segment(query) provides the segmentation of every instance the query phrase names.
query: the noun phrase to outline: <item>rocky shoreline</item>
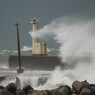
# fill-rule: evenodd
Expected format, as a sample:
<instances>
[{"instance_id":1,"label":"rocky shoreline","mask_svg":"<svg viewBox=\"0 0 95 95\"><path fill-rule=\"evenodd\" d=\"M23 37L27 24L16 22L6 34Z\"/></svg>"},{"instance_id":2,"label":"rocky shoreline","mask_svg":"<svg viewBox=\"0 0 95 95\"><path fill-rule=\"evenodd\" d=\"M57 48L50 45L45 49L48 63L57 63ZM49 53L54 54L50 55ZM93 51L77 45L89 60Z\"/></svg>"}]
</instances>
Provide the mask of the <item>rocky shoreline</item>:
<instances>
[{"instance_id":1,"label":"rocky shoreline","mask_svg":"<svg viewBox=\"0 0 95 95\"><path fill-rule=\"evenodd\" d=\"M72 84L72 88L71 88L67 85L63 85L58 88L50 90L36 90L34 89L29 85L24 86L22 89L18 89L17 85L15 83L11 83L6 86L7 87L1 86L0 87L0 95L95 95L95 84L89 84L86 80L81 82L79 81L74 81Z\"/></svg>"}]
</instances>

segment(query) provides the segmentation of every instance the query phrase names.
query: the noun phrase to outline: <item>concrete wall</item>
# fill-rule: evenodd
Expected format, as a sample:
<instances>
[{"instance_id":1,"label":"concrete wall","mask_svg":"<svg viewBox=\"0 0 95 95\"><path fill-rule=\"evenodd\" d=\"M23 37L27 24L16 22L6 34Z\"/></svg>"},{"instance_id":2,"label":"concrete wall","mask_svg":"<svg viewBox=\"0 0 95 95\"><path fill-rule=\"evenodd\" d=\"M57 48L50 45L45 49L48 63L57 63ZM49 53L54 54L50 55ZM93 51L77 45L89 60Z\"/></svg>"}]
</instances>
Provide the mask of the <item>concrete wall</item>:
<instances>
[{"instance_id":1,"label":"concrete wall","mask_svg":"<svg viewBox=\"0 0 95 95\"><path fill-rule=\"evenodd\" d=\"M22 66L27 69L36 70L54 70L55 67L59 65L62 65L63 66L62 62L61 62L59 57L53 56L23 56L21 57L22 61ZM16 56L10 56L9 59L9 66L10 68L14 68L18 67L18 57Z\"/></svg>"}]
</instances>

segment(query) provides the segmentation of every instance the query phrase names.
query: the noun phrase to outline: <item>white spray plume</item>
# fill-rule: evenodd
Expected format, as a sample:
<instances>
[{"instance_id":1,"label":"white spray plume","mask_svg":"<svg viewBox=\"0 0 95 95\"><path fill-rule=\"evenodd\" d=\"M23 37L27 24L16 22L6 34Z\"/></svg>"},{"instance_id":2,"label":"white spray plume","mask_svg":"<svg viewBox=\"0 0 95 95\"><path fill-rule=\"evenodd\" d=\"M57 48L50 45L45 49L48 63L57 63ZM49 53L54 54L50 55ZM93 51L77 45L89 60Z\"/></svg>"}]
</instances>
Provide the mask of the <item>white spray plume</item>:
<instances>
[{"instance_id":1,"label":"white spray plume","mask_svg":"<svg viewBox=\"0 0 95 95\"><path fill-rule=\"evenodd\" d=\"M69 18L65 17L66 18L60 18L43 27L43 28L37 31L37 36L39 37L43 37L49 35L47 36L51 35L55 35L55 38L54 38L56 42L61 44L60 51L60 55L58 56L61 56L63 61L67 62L68 60L66 59L70 58L74 58L81 57L81 56L83 57L87 56L85 57L90 57L94 56L95 52L95 31L94 33L95 27L94 28L95 22L95 20L88 21L79 19L78 20L73 18ZM31 35L32 37L33 32L29 32Z\"/></svg>"},{"instance_id":2,"label":"white spray plume","mask_svg":"<svg viewBox=\"0 0 95 95\"><path fill-rule=\"evenodd\" d=\"M64 70L63 73L61 71L63 70L58 70L58 69L53 72L52 77L53 78L50 78L44 86L50 84L50 82L52 86L60 84L64 83L63 84L67 83L67 84L71 85L71 81L72 82L75 80L83 80L87 79L90 83L95 83L95 74L94 76L95 68L95 58L94 60L95 54L95 20L86 20L73 18L63 17L65 18L60 18L43 27L43 28L37 31L37 36L40 37L52 35L55 35L55 37L54 39L56 42L61 44L61 47L59 49L60 53L59 55L62 59L62 61L71 65L72 63L73 65L73 59L74 61L75 59L77 64L72 69ZM53 84L53 80L54 82L55 84ZM77 58L79 61L76 60ZM58 82L55 81L57 80Z\"/></svg>"}]
</instances>

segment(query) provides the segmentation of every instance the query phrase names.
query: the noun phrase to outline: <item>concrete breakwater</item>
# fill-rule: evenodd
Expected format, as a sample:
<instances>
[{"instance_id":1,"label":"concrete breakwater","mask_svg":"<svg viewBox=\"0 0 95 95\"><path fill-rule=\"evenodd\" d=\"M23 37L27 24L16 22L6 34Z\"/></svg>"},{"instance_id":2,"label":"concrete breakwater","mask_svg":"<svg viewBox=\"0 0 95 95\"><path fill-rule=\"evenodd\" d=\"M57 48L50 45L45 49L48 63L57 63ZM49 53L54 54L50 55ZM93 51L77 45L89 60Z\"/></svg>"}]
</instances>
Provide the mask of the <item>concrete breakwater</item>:
<instances>
[{"instance_id":1,"label":"concrete breakwater","mask_svg":"<svg viewBox=\"0 0 95 95\"><path fill-rule=\"evenodd\" d=\"M15 83L16 84L18 88L23 88L23 86L28 85L28 84L34 88L36 88L45 84L47 80L51 75L49 74L52 72L48 71L43 71L45 72L41 71L26 71L22 74L17 74L16 71L12 72L14 71L6 72L8 71L4 72L2 70L2 74L0 71L0 85L6 86L7 85L10 83Z\"/></svg>"},{"instance_id":2,"label":"concrete breakwater","mask_svg":"<svg viewBox=\"0 0 95 95\"><path fill-rule=\"evenodd\" d=\"M26 68L24 69L38 70L49 70L53 71L54 70L56 66L60 66L64 67L64 65L61 61L60 57L54 56L21 56L22 62L22 67ZM18 67L18 56L10 56L9 59L9 68L14 68Z\"/></svg>"},{"instance_id":3,"label":"concrete breakwater","mask_svg":"<svg viewBox=\"0 0 95 95\"><path fill-rule=\"evenodd\" d=\"M72 88L71 88L67 85L63 85L55 89L49 90L36 90L29 85L25 85L22 89L19 89L15 83L11 83L4 87L5 86L0 86L0 95L95 95L95 84L89 84L86 80L81 82L79 81L74 81L72 84Z\"/></svg>"}]
</instances>

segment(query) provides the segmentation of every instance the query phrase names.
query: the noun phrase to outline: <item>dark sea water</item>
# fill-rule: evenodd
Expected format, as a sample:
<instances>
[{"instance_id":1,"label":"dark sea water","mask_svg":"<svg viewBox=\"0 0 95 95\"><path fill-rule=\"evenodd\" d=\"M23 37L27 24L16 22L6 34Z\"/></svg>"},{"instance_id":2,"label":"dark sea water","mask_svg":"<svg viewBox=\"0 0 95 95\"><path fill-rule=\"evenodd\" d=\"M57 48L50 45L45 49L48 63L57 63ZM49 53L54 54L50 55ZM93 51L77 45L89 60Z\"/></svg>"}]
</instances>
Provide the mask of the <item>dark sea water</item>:
<instances>
[{"instance_id":1,"label":"dark sea water","mask_svg":"<svg viewBox=\"0 0 95 95\"><path fill-rule=\"evenodd\" d=\"M17 83L18 87L21 88L25 85L29 84L30 85L34 88L37 89L43 89L47 88L45 89L49 88L48 89L52 88L56 88L56 86L53 86L49 84L46 84L46 83L51 76L52 72L53 71L41 71L43 70L37 71L38 70L34 71L36 70L33 71L29 70L25 70L23 74L17 74L17 70L15 69L11 69L9 68L9 64L8 59L10 55L17 55L17 51L15 50L8 50L0 49L0 77L7 76L7 77L2 80L0 80L0 85L6 86L7 85L12 82L15 83ZM32 56L32 51L31 49L23 48L25 49L21 49L21 55L28 56ZM58 54L58 49L48 49L48 52L47 52L49 56L57 56ZM17 82L18 80L19 82L19 83Z\"/></svg>"},{"instance_id":2,"label":"dark sea water","mask_svg":"<svg viewBox=\"0 0 95 95\"><path fill-rule=\"evenodd\" d=\"M93 72L95 72L95 61L94 63L90 63L92 62L87 60L83 57L81 61L77 61L81 63L79 63L74 66L74 68L59 69L61 68L59 67L57 67L53 70L55 71L45 71L39 70L41 71L36 70L32 71L33 70L25 70L24 73L20 74L17 74L17 70L15 69L11 69L9 68L8 59L10 55L17 55L17 51L15 50L8 50L0 49L0 77L4 76L8 76L2 80L0 80L0 85L6 86L8 84L12 82L17 84L18 86L18 88L22 88L23 86L28 84L32 86L34 88L38 90L49 89L54 89L60 86L65 85L69 85L71 87L73 81L77 80L82 81L86 80L86 78L89 83L95 83L95 76ZM32 57L32 53L31 49L25 49L27 48L23 49L22 48L21 53L22 55L29 56L31 55ZM49 49L48 51L48 55L50 56L54 56L59 54L58 49ZM89 59L88 56L87 59ZM89 67L89 72L88 70ZM84 61L85 59L85 63Z\"/></svg>"},{"instance_id":3,"label":"dark sea water","mask_svg":"<svg viewBox=\"0 0 95 95\"><path fill-rule=\"evenodd\" d=\"M10 55L17 55L17 50L10 50L0 49L0 68L6 68L4 69L9 68L9 64L8 59ZM21 49L21 55L30 56L32 56L32 51L30 47L30 49L28 48L27 50L27 47L23 47L25 48ZM48 52L48 56L57 56L59 52L58 49L48 49L47 52L48 50L47 54Z\"/></svg>"}]
</instances>

